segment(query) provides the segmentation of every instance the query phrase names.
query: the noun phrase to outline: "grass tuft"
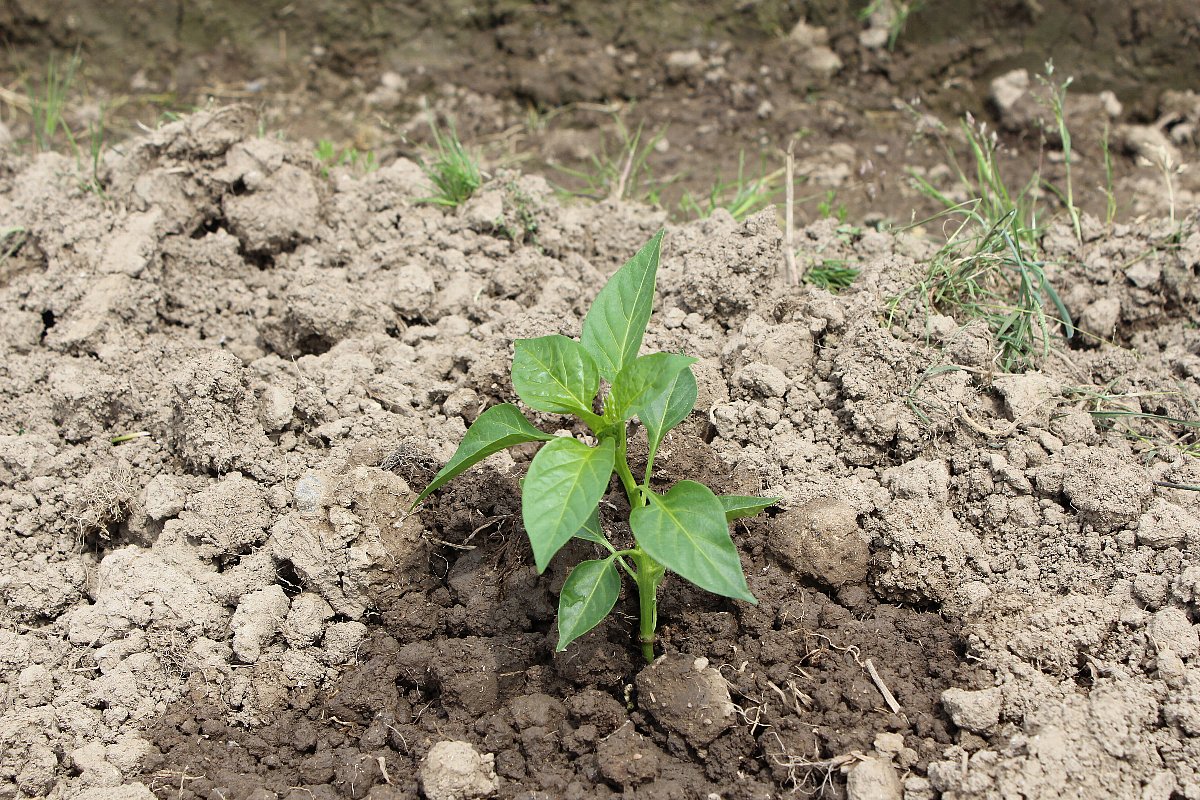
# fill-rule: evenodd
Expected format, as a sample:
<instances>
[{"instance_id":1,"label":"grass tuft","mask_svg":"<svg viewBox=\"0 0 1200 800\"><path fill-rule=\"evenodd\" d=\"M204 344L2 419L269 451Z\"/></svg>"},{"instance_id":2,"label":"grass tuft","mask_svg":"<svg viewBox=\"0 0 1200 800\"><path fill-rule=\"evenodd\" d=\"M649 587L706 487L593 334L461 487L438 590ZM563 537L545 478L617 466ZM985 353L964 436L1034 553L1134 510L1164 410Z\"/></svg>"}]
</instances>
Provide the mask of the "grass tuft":
<instances>
[{"instance_id":1,"label":"grass tuft","mask_svg":"<svg viewBox=\"0 0 1200 800\"><path fill-rule=\"evenodd\" d=\"M1151 455L1180 453L1194 457L1200 457L1200 407L1181 390L1122 393L1114 393L1107 388L1101 389L1083 386L1066 388L1063 395L1082 401L1085 408L1099 426L1120 432L1128 439L1142 444ZM1194 419L1143 410L1143 398L1149 399L1151 404L1167 404L1172 402L1178 407L1185 406Z\"/></svg>"},{"instance_id":2,"label":"grass tuft","mask_svg":"<svg viewBox=\"0 0 1200 800\"><path fill-rule=\"evenodd\" d=\"M783 169L768 173L761 169L758 177L752 179L747 176L745 170L745 150L740 152L737 176L733 181L716 180L707 195L698 200L689 192L685 193L679 204L680 211L685 218L708 218L718 207L727 210L735 220L740 221L770 205L782 189Z\"/></svg>"},{"instance_id":3,"label":"grass tuft","mask_svg":"<svg viewBox=\"0 0 1200 800\"><path fill-rule=\"evenodd\" d=\"M1036 200L1033 190L1039 183L1036 175L1017 192L1010 189L1000 171L997 155L998 138L969 116L960 124L974 166L969 172L961 167L950 147L945 147L950 164L969 200L958 202L919 176L912 175L918 191L945 207L934 219L946 219L949 234L920 281L890 302L891 316L905 315L914 307L950 315L962 321L985 320L996 344L995 364L1002 372L1018 372L1033 368L1050 353L1056 327L1069 340L1075 330L1063 302L1047 278L1040 252Z\"/></svg>"},{"instance_id":4,"label":"grass tuft","mask_svg":"<svg viewBox=\"0 0 1200 800\"><path fill-rule=\"evenodd\" d=\"M69 94L75 79L80 63L78 53L74 53L63 64L57 55L52 54L47 63L46 76L40 92L35 90L32 86L26 86L29 97L32 122L32 134L38 150L47 151L51 149L56 135L61 128L70 139L71 135L63 116Z\"/></svg>"},{"instance_id":5,"label":"grass tuft","mask_svg":"<svg viewBox=\"0 0 1200 800\"><path fill-rule=\"evenodd\" d=\"M340 149L329 139L320 139L314 149L314 156L321 165L321 175L328 178L330 169L340 166L349 166L367 173L375 171L379 167L374 151L359 151L353 146Z\"/></svg>"},{"instance_id":6,"label":"grass tuft","mask_svg":"<svg viewBox=\"0 0 1200 800\"><path fill-rule=\"evenodd\" d=\"M434 141L431 161L422 161L422 168L432 184L434 194L417 202L453 207L457 207L467 201L482 184L483 180L477 156L467 150L459 138L453 123L449 122L444 133L432 119L430 125Z\"/></svg>"},{"instance_id":7,"label":"grass tuft","mask_svg":"<svg viewBox=\"0 0 1200 800\"><path fill-rule=\"evenodd\" d=\"M1054 66L1052 61L1047 61L1044 76L1038 76L1039 81L1047 91L1047 96L1044 102L1052 113L1060 140L1064 158L1065 178L1065 189L1061 190L1049 183L1044 184L1059 197L1068 212L1077 241L1082 243L1081 213L1074 202L1073 187L1071 174L1072 158L1072 141L1066 118L1066 102L1067 90L1073 79L1068 77L1060 83L1053 83ZM1110 163L1106 162L1106 167L1111 167Z\"/></svg>"},{"instance_id":8,"label":"grass tuft","mask_svg":"<svg viewBox=\"0 0 1200 800\"><path fill-rule=\"evenodd\" d=\"M832 293L836 293L850 286L862 271L849 265L848 261L841 259L826 259L806 270L802 278L805 283L822 288Z\"/></svg>"},{"instance_id":9,"label":"grass tuft","mask_svg":"<svg viewBox=\"0 0 1200 800\"><path fill-rule=\"evenodd\" d=\"M667 128L663 126L647 139L644 120L632 132L618 115L614 115L617 144L615 150L606 136L601 139L599 153L591 154L586 168L576 169L554 164L556 170L574 181L576 187L556 186L558 193L567 197L641 202L651 205L661 205L663 191L680 177L656 178L650 160L665 137Z\"/></svg>"}]
</instances>

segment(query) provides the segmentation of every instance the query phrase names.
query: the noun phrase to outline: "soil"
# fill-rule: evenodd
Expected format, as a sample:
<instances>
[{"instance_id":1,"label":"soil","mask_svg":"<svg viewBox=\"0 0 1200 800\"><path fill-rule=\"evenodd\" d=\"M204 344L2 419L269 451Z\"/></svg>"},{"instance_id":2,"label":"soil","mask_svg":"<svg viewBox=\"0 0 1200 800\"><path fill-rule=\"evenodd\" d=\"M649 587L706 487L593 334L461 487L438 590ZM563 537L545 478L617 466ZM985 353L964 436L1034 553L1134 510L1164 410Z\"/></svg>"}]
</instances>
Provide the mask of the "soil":
<instances>
[{"instance_id":1,"label":"soil","mask_svg":"<svg viewBox=\"0 0 1200 800\"><path fill-rule=\"evenodd\" d=\"M318 164L311 143L262 134L258 109L235 103L182 116L106 151L97 166L57 153L0 155L0 218L11 228L0 273L0 798L558 798L770 798L793 793L831 798L1200 798L1200 493L1194 422L1200 397L1200 210L1182 172L1167 202L1158 173L1121 156L1129 206L1174 216L1104 222L1087 213L1078 238L1060 214L1040 236L1048 277L1085 333L1060 342L1025 375L997 374L992 340L979 324L890 303L917 281L938 245L919 230L890 232L818 218L796 232L802 257L845 259L862 273L843 293L787 285L777 212L670 222L664 209L618 200L562 203L543 176L499 169L461 210L422 203L428 184L417 163L384 150L379 170ZM637 595L626 585L614 615L563 653L554 653L556 598L570 566L593 546L575 541L539 577L520 522L519 481L533 452L525 446L494 456L409 514L411 503L483 408L515 399L507 382L513 339L556 332L574 335L604 278L665 224L667 232L647 348L696 355L700 401L656 457L663 487L687 477L726 493L779 495L781 504L733 530L758 606L722 599L668 577L660 601L659 661L646 666L635 643ZM1196 154L1186 94L1133 97L1147 74L1122 66L1172 57L1175 39L1152 35L1160 22L1187 34L1185 5L1137 16L1142 36L1116 38L1138 56L1081 90L1120 92L1130 121L1184 103L1154 127L1184 160ZM813 7L856 82L899 82L877 64L920 66L917 25L899 56L868 48ZM441 108L496 107L499 121L530 97L486 80L485 59L458 66L477 94L439 93ZM488 25L437 28L462 44L522 36L531 10L489 8ZM61 24L93 36L102 19L18 3L4 12L55 41ZM452 70L441 39L415 38L396 60L427 61L429 86L442 86ZM350 87L388 40L367 37L361 50L333 44ZM999 119L1015 144L1035 136L1029 103L1014 102ZM806 140L814 155L846 143L856 129L828 123ZM706 27L708 38L751 37L745 13ZM1056 19L1059 5L1001 7L989 13ZM766 2L751 11L791 32L796 14ZM157 6L144 5L147 59L161 38ZM1100 394L1122 404L1151 418L1092 414ZM507 46L505 82L539 59ZM237 37L206 43L234 73ZM616 492L603 507L606 527L625 536ZM282 20L313 20L299 4L270 11ZM693 41L664 22L661 32L672 49ZM689 80L662 80L684 108ZM563 418L529 413L543 431L559 431ZM583 89L536 102L596 101ZM724 97L697 91L696 115ZM579 6L576 33L599 23ZM195 51L178 51L181 74Z\"/></svg>"},{"instance_id":2,"label":"soil","mask_svg":"<svg viewBox=\"0 0 1200 800\"><path fill-rule=\"evenodd\" d=\"M1073 137L1073 201L1104 218L1110 189L1122 219L1165 215L1194 201L1200 173L1175 175L1175 198L1166 197L1159 145L1179 164L1195 149L1200 123L1200 63L1194 58L1200 27L1192 0L1120 2L1087 0L919 0L888 46L897 4L780 0L673 3L435 3L365 4L326 0L253 4L215 0L203 4L134 2L104 13L85 0L10 3L0 10L0 80L6 88L13 137L26 140L26 94L44 83L48 51L80 55L79 97L66 111L85 161L93 131L104 128L109 143L140 133L177 113L234 101L255 104L263 128L306 140L330 139L336 152L374 153L378 162L425 156L431 117L451 121L492 170L517 165L567 191L595 198L610 195L624 164L623 139L641 129L649 174L623 188L625 198L660 201L677 220L696 216L679 202L688 195L703 205L715 182L777 172L789 140L797 137L798 214L811 221L833 213L856 223L904 225L942 210L913 188L913 172L949 190L946 148L965 154L955 121L968 112L1004 135L1001 168L1014 188L1039 175L1062 192L1067 182L1045 88L1037 80L1053 60L1055 84L1073 77L1066 113ZM596 171L597 155L613 173L600 187L575 173ZM936 135L935 120L953 129L947 138ZM1105 131L1113 157L1106 171ZM1057 203L1054 191L1044 189L1046 203Z\"/></svg>"}]
</instances>

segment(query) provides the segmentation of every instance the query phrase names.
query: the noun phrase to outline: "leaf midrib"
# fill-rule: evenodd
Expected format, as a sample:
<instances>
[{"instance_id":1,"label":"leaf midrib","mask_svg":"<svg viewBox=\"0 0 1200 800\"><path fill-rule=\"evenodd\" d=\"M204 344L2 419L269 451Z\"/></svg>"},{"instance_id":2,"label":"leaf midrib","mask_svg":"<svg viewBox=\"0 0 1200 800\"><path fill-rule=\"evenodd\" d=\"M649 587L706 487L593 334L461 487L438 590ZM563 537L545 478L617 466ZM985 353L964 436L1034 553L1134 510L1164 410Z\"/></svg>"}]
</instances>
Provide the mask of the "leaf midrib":
<instances>
[{"instance_id":1,"label":"leaf midrib","mask_svg":"<svg viewBox=\"0 0 1200 800\"><path fill-rule=\"evenodd\" d=\"M641 279L637 285L634 294L634 302L629 306L630 312L628 316L620 314L626 306L622 303L618 304L618 312L624 323L624 334L620 336L614 328L608 314L602 312L601 316L613 343L619 344L617 350L621 360L620 364L613 362L609 354L605 353L605 357L611 364L614 379L625 364L626 348L631 339L630 333L634 330L631 324L635 314L639 311L642 304L642 295L648 278L653 270L648 265L642 272ZM638 335L644 335L644 328ZM636 359L636 350L633 355Z\"/></svg>"},{"instance_id":2,"label":"leaf midrib","mask_svg":"<svg viewBox=\"0 0 1200 800\"><path fill-rule=\"evenodd\" d=\"M701 541L691 534L687 527L683 525L679 518L665 504L662 498L655 495L652 499L656 506L660 508L682 532L685 537L693 544L694 548L703 558L716 572L720 576L724 577L722 572L716 562L712 561L708 556L705 548L700 546ZM724 515L722 510L722 519ZM711 543L715 545L719 543Z\"/></svg>"},{"instance_id":3,"label":"leaf midrib","mask_svg":"<svg viewBox=\"0 0 1200 800\"><path fill-rule=\"evenodd\" d=\"M566 396L577 403L576 409L570 410L584 409L590 398L583 398L575 395L571 388L561 381L554 372L551 366L538 357L531 349L526 348L526 352L530 353L530 356L533 360L553 382L561 388ZM544 398L552 402L555 398ZM565 368L565 362L562 366Z\"/></svg>"}]
</instances>

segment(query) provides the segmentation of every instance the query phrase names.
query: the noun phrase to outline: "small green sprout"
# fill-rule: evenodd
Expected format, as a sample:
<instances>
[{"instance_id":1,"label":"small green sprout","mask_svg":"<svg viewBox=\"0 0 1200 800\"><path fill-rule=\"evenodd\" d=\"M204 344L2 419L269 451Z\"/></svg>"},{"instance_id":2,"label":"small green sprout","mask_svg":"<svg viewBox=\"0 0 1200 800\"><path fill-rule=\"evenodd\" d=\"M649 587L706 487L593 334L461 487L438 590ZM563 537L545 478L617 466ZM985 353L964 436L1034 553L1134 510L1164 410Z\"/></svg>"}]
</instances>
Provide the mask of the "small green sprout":
<instances>
[{"instance_id":1,"label":"small green sprout","mask_svg":"<svg viewBox=\"0 0 1200 800\"><path fill-rule=\"evenodd\" d=\"M374 152L370 151L360 152L354 147L348 147L339 150L331 140L321 139L317 143L314 149L314 156L321 165L321 173L323 177L329 177L330 169L339 166L349 166L353 168L360 168L364 172L369 173L379 168Z\"/></svg>"},{"instance_id":2,"label":"small green sprout","mask_svg":"<svg viewBox=\"0 0 1200 800\"><path fill-rule=\"evenodd\" d=\"M512 385L522 401L533 410L577 416L590 430L594 445L576 438L551 436L533 427L514 404L496 405L478 416L451 459L420 494L413 506L475 464L509 446L532 442L545 443L533 458L522 486L522 516L539 573L544 572L553 557L572 537L587 540L609 551L603 559L580 561L569 575L559 595L559 651L600 623L615 608L624 571L638 588L640 611L639 641L646 661L653 661L657 619L657 591L668 570L714 594L757 604L749 589L728 527L731 520L752 516L777 502L777 498L718 496L701 483L682 479L663 494L650 488L654 462L665 435L690 414L697 399L697 385L691 366L697 359L673 353L638 354L651 315L662 236L661 231L609 280L585 317L579 341L560 334L516 341ZM620 550L609 541L601 525L598 506L608 492L615 471L628 503L633 546ZM646 433L648 456L642 481L636 480L627 460L630 422L636 416ZM594 410L602 379L608 386L600 413Z\"/></svg>"},{"instance_id":3,"label":"small green sprout","mask_svg":"<svg viewBox=\"0 0 1200 800\"><path fill-rule=\"evenodd\" d=\"M825 259L811 267L803 274L803 281L808 284L822 288L830 292L835 293L849 287L860 274L861 270L852 266L844 259Z\"/></svg>"},{"instance_id":4,"label":"small green sprout","mask_svg":"<svg viewBox=\"0 0 1200 800\"><path fill-rule=\"evenodd\" d=\"M431 129L434 141L433 158L431 162L422 162L422 168L433 186L434 194L418 202L452 207L456 207L467 201L482 184L483 180L477 157L468 151L460 141L453 123L448 124L448 132L444 133L431 121Z\"/></svg>"},{"instance_id":5,"label":"small green sprout","mask_svg":"<svg viewBox=\"0 0 1200 800\"><path fill-rule=\"evenodd\" d=\"M39 150L50 150L55 136L60 129L71 139L71 133L64 118L68 97L74 83L80 64L78 51L63 63L56 55L51 54L47 64L46 75L41 92L35 91L31 85L28 89L30 109L34 142Z\"/></svg>"}]
</instances>

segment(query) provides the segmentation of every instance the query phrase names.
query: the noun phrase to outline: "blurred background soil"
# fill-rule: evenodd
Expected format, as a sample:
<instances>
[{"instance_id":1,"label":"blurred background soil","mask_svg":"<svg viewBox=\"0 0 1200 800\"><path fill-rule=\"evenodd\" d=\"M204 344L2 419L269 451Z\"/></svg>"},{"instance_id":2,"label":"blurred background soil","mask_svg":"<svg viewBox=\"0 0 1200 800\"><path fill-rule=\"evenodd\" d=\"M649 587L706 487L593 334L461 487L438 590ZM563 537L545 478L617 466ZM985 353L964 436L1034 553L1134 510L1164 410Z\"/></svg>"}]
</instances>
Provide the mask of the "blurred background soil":
<instances>
[{"instance_id":1,"label":"blurred background soil","mask_svg":"<svg viewBox=\"0 0 1200 800\"><path fill-rule=\"evenodd\" d=\"M836 216L856 222L906 222L937 210L911 188L908 173L946 170L945 142L930 134L933 119L951 124L966 113L1002 133L1008 179L1018 186L1037 173L1056 186L1062 179L1056 133L1043 130L1047 110L1022 99L1023 89L1037 95L1050 58L1055 63L1049 84L1073 78L1066 118L1074 136L1075 202L1101 216L1112 188L1125 214L1166 213L1143 126L1194 150L1200 79L1200 13L1194 0L992 0L929 0L652 2L352 2L337 0L94 3L81 0L10 0L0 5L0 84L8 139L28 140L30 98L43 94L51 59L61 67L79 56L65 114L82 151L99 131L110 144L183 111L235 101L257 105L264 129L327 143L334 156L349 152L380 163L395 155L419 155L433 115L456 128L492 169L517 165L577 194L599 198L620 190L629 198L660 203L678 218L697 214L715 183L771 174L778 189L786 142L797 136L798 208L805 217Z\"/></svg>"}]
</instances>

